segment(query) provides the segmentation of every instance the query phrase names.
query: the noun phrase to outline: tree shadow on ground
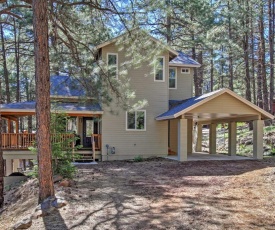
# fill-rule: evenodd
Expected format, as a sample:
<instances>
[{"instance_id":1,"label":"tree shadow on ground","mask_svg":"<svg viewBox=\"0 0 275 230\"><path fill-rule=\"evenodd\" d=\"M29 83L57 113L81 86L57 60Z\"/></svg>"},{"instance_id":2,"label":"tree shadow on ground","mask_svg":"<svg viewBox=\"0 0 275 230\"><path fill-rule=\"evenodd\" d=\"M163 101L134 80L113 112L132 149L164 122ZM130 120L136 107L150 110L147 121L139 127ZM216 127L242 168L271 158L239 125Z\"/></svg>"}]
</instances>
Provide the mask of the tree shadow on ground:
<instances>
[{"instance_id":1,"label":"tree shadow on ground","mask_svg":"<svg viewBox=\"0 0 275 230\"><path fill-rule=\"evenodd\" d=\"M152 164L144 165L146 170L151 170L164 173L163 174L171 172L176 172L175 175L184 176L224 176L239 175L248 172L265 168L271 167L275 167L275 160L270 162L267 160L240 160L236 161L230 160L222 161L218 160L208 161L200 161L180 162L172 160L159 158L160 159ZM135 171L139 170L135 165L139 163L131 163L131 170ZM141 164L145 164L149 161L141 162ZM110 162L107 163L111 164Z\"/></svg>"},{"instance_id":2,"label":"tree shadow on ground","mask_svg":"<svg viewBox=\"0 0 275 230\"><path fill-rule=\"evenodd\" d=\"M57 209L50 214L43 217L43 219L44 225L46 230L52 230L59 229L66 230L68 229L67 225L66 225L64 220L60 213L61 212Z\"/></svg>"},{"instance_id":3,"label":"tree shadow on ground","mask_svg":"<svg viewBox=\"0 0 275 230\"><path fill-rule=\"evenodd\" d=\"M72 207L81 203L85 206L85 212L80 210L70 210L76 218L66 226L61 216L57 216L55 221L60 223L53 225L56 227L47 229L223 229L227 228L232 229L248 228L255 229L259 227L268 229L273 227L270 221L258 222L266 216L261 216L262 208L257 206L256 196L252 202L246 202L246 193L242 196L235 196L233 187L233 193L225 193L230 187L231 180L235 176L270 167L274 167L273 163L262 161L225 161L187 162L183 163L160 159L136 163L132 162L102 162L97 165L89 166L79 166L79 170L77 182L77 192L93 191L86 196L82 195L69 201ZM248 181L243 184L233 186L246 186L248 192L253 185ZM259 209L255 213L252 208ZM240 191L236 187L236 192ZM241 217L245 217L244 221Z\"/></svg>"}]
</instances>

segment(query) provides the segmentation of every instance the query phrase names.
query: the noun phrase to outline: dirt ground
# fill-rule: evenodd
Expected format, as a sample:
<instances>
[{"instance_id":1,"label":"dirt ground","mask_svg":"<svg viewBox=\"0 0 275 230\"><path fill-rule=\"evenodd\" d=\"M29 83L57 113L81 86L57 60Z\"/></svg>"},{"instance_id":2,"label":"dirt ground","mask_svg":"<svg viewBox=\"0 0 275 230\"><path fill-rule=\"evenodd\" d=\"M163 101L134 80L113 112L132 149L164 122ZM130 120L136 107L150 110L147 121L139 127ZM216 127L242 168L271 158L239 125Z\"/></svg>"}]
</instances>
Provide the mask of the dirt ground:
<instances>
[{"instance_id":1,"label":"dirt ground","mask_svg":"<svg viewBox=\"0 0 275 230\"><path fill-rule=\"evenodd\" d=\"M119 161L115 162L100 162L96 165L79 166L75 187L67 188L56 187L57 191L65 197L69 204L48 216L34 220L31 229L140 229L251 229L275 229L275 159L259 161L210 161L186 162L182 163L170 160L160 159L154 159L142 162ZM6 210L0 215L0 229L7 229L27 214L32 212L37 202L37 182L32 180L23 185L18 189L13 189L7 193Z\"/></svg>"}]
</instances>

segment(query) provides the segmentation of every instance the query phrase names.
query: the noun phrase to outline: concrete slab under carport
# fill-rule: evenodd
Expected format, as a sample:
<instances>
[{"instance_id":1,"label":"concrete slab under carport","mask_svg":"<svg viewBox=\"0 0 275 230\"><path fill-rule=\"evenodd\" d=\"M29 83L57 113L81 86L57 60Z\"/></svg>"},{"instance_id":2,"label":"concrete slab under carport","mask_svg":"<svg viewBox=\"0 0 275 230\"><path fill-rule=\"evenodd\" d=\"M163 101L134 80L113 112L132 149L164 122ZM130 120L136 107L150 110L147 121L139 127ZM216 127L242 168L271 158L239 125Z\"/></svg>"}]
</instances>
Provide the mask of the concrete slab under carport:
<instances>
[{"instance_id":1,"label":"concrete slab under carport","mask_svg":"<svg viewBox=\"0 0 275 230\"><path fill-rule=\"evenodd\" d=\"M216 160L220 161L231 160L256 160L252 157L239 156L233 155L235 156L230 156L222 154L211 154L203 152L194 152L196 153L188 154L187 159L187 161L212 161ZM164 158L174 160L179 160L178 157L179 156L168 156Z\"/></svg>"}]
</instances>

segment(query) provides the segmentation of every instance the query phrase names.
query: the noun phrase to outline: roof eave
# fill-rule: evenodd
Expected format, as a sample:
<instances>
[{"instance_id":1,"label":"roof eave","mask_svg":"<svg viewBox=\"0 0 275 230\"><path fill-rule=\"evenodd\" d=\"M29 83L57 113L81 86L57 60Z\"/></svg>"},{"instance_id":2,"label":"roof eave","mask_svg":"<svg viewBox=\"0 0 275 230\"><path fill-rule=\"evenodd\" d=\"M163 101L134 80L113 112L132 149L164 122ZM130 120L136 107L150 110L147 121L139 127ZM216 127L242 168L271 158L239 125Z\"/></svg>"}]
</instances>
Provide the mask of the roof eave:
<instances>
[{"instance_id":1,"label":"roof eave","mask_svg":"<svg viewBox=\"0 0 275 230\"><path fill-rule=\"evenodd\" d=\"M105 112L103 111L99 111L83 110L84 111L80 110L62 110L62 114L64 111L64 113L77 114L81 113L86 114L102 114ZM16 113L35 113L35 109L1 109L1 112L4 113L9 113L7 112ZM56 110L52 110L51 108L51 112L56 112Z\"/></svg>"},{"instance_id":2,"label":"roof eave","mask_svg":"<svg viewBox=\"0 0 275 230\"><path fill-rule=\"evenodd\" d=\"M174 116L165 116L163 117L157 117L155 118L157 121L166 120L177 118Z\"/></svg>"},{"instance_id":3,"label":"roof eave","mask_svg":"<svg viewBox=\"0 0 275 230\"><path fill-rule=\"evenodd\" d=\"M28 112L26 113L31 112L35 113L35 109L14 109L0 108L1 112L1 113L14 112L21 112L19 113Z\"/></svg>"},{"instance_id":4,"label":"roof eave","mask_svg":"<svg viewBox=\"0 0 275 230\"><path fill-rule=\"evenodd\" d=\"M118 37L114 38L110 40L96 46L96 48L97 50L106 46L115 42L116 42L117 39L118 41Z\"/></svg>"},{"instance_id":5,"label":"roof eave","mask_svg":"<svg viewBox=\"0 0 275 230\"><path fill-rule=\"evenodd\" d=\"M173 63L169 63L169 66L180 67L189 67L198 68L202 66L199 64L181 64Z\"/></svg>"}]
</instances>

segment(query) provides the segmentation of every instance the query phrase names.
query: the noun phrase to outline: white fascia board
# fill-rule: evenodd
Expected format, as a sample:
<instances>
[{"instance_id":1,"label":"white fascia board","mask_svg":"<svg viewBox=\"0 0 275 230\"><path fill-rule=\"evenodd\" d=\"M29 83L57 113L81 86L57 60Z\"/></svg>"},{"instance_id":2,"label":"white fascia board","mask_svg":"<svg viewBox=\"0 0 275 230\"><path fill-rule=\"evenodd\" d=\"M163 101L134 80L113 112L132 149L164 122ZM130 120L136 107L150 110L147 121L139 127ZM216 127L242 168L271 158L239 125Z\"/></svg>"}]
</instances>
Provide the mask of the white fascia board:
<instances>
[{"instance_id":1,"label":"white fascia board","mask_svg":"<svg viewBox=\"0 0 275 230\"><path fill-rule=\"evenodd\" d=\"M169 66L173 67L171 66L176 67L190 67L197 68L201 67L201 64L196 64L198 65L193 64L195 65L191 64L183 64L169 63Z\"/></svg>"}]
</instances>

